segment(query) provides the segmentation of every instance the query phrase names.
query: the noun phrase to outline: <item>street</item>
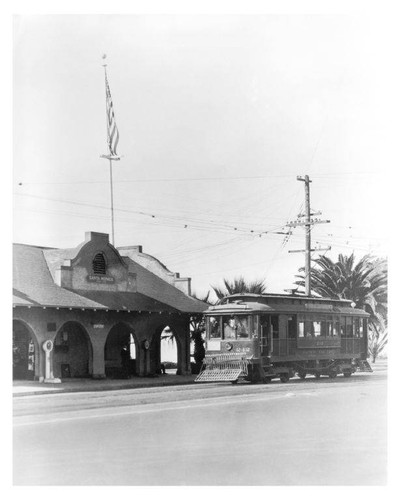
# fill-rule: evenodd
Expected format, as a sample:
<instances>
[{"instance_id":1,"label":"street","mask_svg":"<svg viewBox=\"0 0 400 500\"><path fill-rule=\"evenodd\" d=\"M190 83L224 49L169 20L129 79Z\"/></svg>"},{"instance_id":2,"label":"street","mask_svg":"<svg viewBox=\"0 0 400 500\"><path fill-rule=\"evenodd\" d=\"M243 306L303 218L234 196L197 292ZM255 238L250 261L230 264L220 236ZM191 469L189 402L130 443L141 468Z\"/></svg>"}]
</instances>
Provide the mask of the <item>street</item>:
<instances>
[{"instance_id":1,"label":"street","mask_svg":"<svg viewBox=\"0 0 400 500\"><path fill-rule=\"evenodd\" d=\"M303 381L296 378L286 384L276 381L268 385L228 384L195 385L98 392L39 395L14 398L14 485L23 485L312 485L386 485L386 462L387 440L386 431L387 373L384 365L371 373L358 373L347 379L341 376L332 380L324 377L319 380L309 377Z\"/></svg>"}]
</instances>

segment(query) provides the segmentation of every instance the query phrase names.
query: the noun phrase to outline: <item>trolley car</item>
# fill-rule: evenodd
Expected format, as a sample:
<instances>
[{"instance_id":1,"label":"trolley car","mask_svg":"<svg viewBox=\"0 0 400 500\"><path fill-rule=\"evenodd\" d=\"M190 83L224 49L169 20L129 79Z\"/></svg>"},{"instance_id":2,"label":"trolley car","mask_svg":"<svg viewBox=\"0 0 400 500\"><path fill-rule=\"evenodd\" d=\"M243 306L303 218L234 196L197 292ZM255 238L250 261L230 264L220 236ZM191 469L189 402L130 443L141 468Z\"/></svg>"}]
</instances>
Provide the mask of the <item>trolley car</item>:
<instances>
[{"instance_id":1,"label":"trolley car","mask_svg":"<svg viewBox=\"0 0 400 500\"><path fill-rule=\"evenodd\" d=\"M206 319L206 353L201 371L197 377L195 382L228 381L235 383L241 378L250 382L268 382L277 377L284 383L297 374L301 378L311 375L317 378L324 375L334 378L339 374L348 377L356 371L372 371L367 359L368 353L368 314L364 310L355 308L351 301L309 297L299 295L261 294L236 294L225 297L217 305L209 307L205 313Z\"/></svg>"}]
</instances>

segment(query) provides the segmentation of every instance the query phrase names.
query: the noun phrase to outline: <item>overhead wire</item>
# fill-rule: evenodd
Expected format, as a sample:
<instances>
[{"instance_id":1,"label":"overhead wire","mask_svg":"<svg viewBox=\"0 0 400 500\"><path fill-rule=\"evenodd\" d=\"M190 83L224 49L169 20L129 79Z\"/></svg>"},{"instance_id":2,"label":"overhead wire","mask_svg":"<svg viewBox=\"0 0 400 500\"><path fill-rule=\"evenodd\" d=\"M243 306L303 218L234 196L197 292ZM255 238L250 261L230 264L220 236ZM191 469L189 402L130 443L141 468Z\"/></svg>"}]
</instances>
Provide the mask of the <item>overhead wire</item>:
<instances>
[{"instance_id":1,"label":"overhead wire","mask_svg":"<svg viewBox=\"0 0 400 500\"><path fill-rule=\"evenodd\" d=\"M294 171L293 173L281 174L271 174L263 176L245 176L223 177L209 177L187 178L174 178L140 179L132 179L116 180L112 182L115 184L140 183L177 182L225 181L238 180L255 180L277 178L289 178L297 175ZM78 184L108 184L108 181L78 180L80 181L21 181L17 184L21 186L30 185L55 185ZM375 171L354 172L338 171L325 173L310 173L315 178L326 178L348 176L377 175Z\"/></svg>"},{"instance_id":2,"label":"overhead wire","mask_svg":"<svg viewBox=\"0 0 400 500\"><path fill-rule=\"evenodd\" d=\"M280 225L263 231L259 228L249 229L238 226L226 224L216 221L205 220L196 218L175 216L166 216L162 214L140 211L142 210L133 210L129 209L115 208L115 212L120 212L134 214L144 216L153 219L164 219L174 223L172 227L176 227L176 223L180 223L187 227L194 229L202 230L207 229L211 231L237 231L238 233L265 234L278 228ZM16 193L16 195L30 197L43 200L57 202L93 208L108 209L106 206L97 204L64 200L41 196L28 194Z\"/></svg>"}]
</instances>

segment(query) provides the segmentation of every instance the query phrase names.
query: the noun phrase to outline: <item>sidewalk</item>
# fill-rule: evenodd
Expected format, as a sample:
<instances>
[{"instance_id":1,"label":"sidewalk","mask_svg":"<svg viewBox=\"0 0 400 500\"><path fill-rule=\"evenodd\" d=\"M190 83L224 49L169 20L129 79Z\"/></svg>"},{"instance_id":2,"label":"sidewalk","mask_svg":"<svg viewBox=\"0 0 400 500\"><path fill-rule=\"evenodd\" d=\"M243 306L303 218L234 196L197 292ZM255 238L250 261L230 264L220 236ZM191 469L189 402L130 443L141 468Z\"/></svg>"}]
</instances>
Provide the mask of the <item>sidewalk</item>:
<instances>
[{"instance_id":1,"label":"sidewalk","mask_svg":"<svg viewBox=\"0 0 400 500\"><path fill-rule=\"evenodd\" d=\"M40 383L37 381L13 381L13 396L15 397L32 395L66 393L76 392L99 391L130 389L150 387L156 387L193 384L197 375L187 375L185 376L168 374L151 377L133 377L129 379L92 379L88 378L82 379L65 379L59 384ZM377 359L375 364L370 363L374 372L387 370L388 366L388 359Z\"/></svg>"},{"instance_id":2,"label":"sidewalk","mask_svg":"<svg viewBox=\"0 0 400 500\"><path fill-rule=\"evenodd\" d=\"M66 393L71 392L104 391L111 390L130 389L150 387L158 387L176 385L185 385L194 383L195 375L186 375L186 376L166 374L153 377L133 377L129 379L92 379L88 378L82 379L63 379L61 383L52 384L50 383L40 383L37 381L13 381L13 396L16 397L32 395Z\"/></svg>"}]
</instances>

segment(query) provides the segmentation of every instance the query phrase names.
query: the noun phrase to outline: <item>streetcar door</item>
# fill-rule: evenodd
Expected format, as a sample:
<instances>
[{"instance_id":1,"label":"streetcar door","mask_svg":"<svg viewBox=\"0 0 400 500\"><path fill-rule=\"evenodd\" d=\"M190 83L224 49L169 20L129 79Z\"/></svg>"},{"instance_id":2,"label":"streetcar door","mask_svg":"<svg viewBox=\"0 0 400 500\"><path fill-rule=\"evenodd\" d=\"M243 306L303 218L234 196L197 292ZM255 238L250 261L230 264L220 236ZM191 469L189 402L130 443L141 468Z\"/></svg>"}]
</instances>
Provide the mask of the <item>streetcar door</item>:
<instances>
[{"instance_id":1,"label":"streetcar door","mask_svg":"<svg viewBox=\"0 0 400 500\"><path fill-rule=\"evenodd\" d=\"M276 344L275 346L278 350L279 334L279 315L261 315L261 347L263 356L271 356L274 351L274 343Z\"/></svg>"},{"instance_id":2,"label":"streetcar door","mask_svg":"<svg viewBox=\"0 0 400 500\"><path fill-rule=\"evenodd\" d=\"M261 356L268 356L268 338L269 324L268 317L266 316L261 316L260 319L260 350Z\"/></svg>"}]
</instances>

